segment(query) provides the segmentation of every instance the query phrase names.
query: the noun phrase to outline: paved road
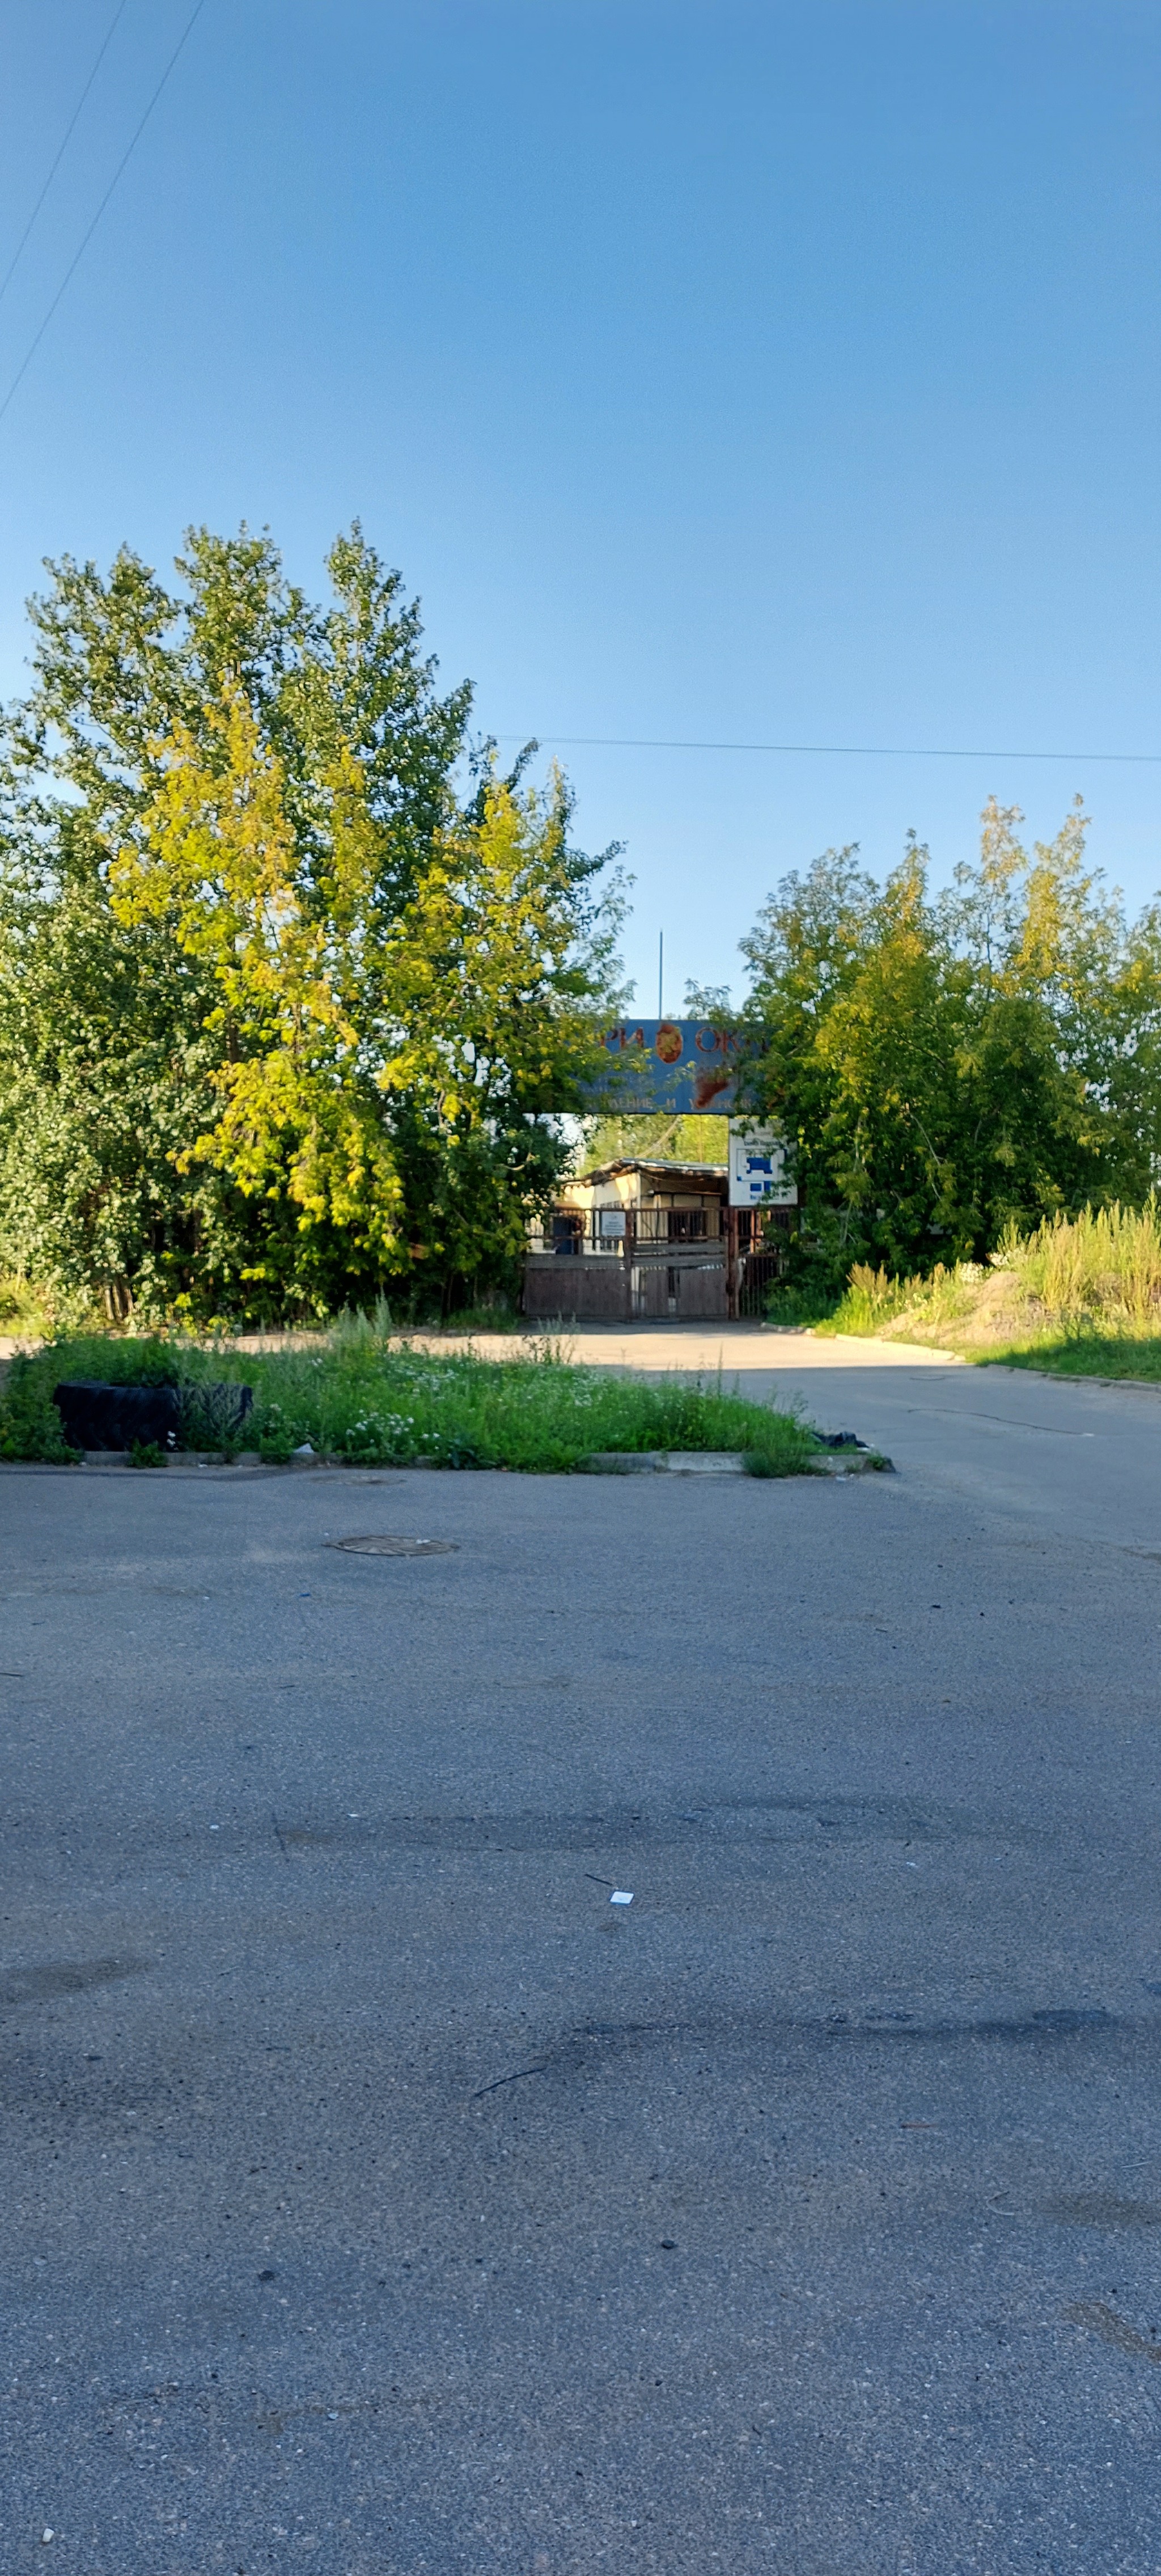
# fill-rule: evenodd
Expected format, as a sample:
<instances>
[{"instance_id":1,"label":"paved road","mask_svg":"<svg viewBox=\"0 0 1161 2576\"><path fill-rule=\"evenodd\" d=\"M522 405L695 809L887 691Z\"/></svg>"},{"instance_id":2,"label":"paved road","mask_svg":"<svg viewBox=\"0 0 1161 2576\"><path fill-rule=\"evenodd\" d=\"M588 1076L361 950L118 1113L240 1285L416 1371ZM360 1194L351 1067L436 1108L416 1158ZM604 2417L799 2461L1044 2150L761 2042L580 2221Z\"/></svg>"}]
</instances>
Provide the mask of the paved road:
<instances>
[{"instance_id":1,"label":"paved road","mask_svg":"<svg viewBox=\"0 0 1161 2576\"><path fill-rule=\"evenodd\" d=\"M333 2576L705 2576L1155 2575L1161 2563L1161 1938L1157 1875L1161 1409L1153 1400L913 1363L812 1381L820 1413L885 1440L902 1472L848 1483L24 1469L0 1474L4 1862L4 2566L108 2576L311 2569ZM442 1536L455 1551L417 1561L343 1555L327 1542L366 1530Z\"/></svg>"},{"instance_id":2,"label":"paved road","mask_svg":"<svg viewBox=\"0 0 1161 2576\"><path fill-rule=\"evenodd\" d=\"M774 1334L744 1327L579 1332L569 1343L577 1360L638 1370L716 1376L755 1399L799 1400L810 1418L826 1431L850 1429L947 1493L1002 1506L1045 1527L1083 1539L1161 1544L1161 1388L1055 1379L1018 1369L971 1366L946 1353L847 1337L815 1340L808 1332Z\"/></svg>"}]
</instances>

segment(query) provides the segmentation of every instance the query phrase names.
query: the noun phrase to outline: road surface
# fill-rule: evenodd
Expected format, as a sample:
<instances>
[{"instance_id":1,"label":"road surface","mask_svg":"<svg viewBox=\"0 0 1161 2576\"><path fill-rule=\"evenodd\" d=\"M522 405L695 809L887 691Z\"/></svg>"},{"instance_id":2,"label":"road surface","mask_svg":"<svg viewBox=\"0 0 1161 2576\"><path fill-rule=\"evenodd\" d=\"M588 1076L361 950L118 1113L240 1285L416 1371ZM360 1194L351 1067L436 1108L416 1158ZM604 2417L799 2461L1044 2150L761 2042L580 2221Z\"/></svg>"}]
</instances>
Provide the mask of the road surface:
<instances>
[{"instance_id":1,"label":"road surface","mask_svg":"<svg viewBox=\"0 0 1161 2576\"><path fill-rule=\"evenodd\" d=\"M847 1350L787 1342L775 1370L827 1424L881 1441L900 1472L842 1483L177 1469L0 1472L0 1698L4 1735L4 2568L153 2576L309 2568L327 2576L751 2576L1155 2575L1161 2561L1161 1941L1157 1866L1161 1405L1155 1397ZM426 1534L449 1551L419 1559L344 1554L339 1536ZM726 1366L768 1367L771 1337Z\"/></svg>"},{"instance_id":2,"label":"road surface","mask_svg":"<svg viewBox=\"0 0 1161 2576\"><path fill-rule=\"evenodd\" d=\"M1078 1539L1130 1540L1161 1546L1161 1388L1095 1380L1067 1380L1001 1366L975 1367L943 1352L850 1337L816 1338L806 1332L769 1332L744 1326L580 1331L569 1336L567 1346L577 1360L658 1374L670 1371L716 1379L756 1400L797 1401L824 1431L849 1430L884 1450L899 1466L969 1500L975 1496ZM486 1347L499 1355L513 1346L496 1337Z\"/></svg>"}]
</instances>

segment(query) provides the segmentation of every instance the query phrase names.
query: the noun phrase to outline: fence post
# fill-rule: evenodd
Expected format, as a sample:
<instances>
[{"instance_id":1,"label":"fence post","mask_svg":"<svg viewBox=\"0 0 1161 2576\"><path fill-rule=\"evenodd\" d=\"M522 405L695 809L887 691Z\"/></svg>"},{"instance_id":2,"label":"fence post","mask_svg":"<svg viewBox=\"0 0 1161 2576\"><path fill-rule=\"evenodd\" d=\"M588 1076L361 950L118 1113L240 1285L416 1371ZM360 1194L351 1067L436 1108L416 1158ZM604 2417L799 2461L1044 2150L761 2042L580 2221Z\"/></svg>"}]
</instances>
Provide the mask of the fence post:
<instances>
[{"instance_id":1,"label":"fence post","mask_svg":"<svg viewBox=\"0 0 1161 2576\"><path fill-rule=\"evenodd\" d=\"M728 1320L738 1320L739 1310L739 1211L730 1205L726 1210L726 1282L727 1314Z\"/></svg>"},{"instance_id":2,"label":"fence post","mask_svg":"<svg viewBox=\"0 0 1161 2576\"><path fill-rule=\"evenodd\" d=\"M633 1273L636 1235L635 1214L632 1209L626 1209L623 1243L623 1253L625 1284L625 1315L627 1322L633 1319Z\"/></svg>"}]
</instances>

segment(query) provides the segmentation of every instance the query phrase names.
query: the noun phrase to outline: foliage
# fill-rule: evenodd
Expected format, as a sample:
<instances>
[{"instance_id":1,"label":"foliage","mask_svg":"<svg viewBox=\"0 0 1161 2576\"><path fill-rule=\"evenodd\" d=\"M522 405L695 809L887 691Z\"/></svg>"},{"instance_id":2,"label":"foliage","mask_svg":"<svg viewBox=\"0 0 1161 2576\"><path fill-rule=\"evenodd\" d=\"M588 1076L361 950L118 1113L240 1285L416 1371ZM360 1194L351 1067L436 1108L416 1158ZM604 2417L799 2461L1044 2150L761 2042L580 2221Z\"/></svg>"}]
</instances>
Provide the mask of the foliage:
<instances>
[{"instance_id":1,"label":"foliage","mask_svg":"<svg viewBox=\"0 0 1161 2576\"><path fill-rule=\"evenodd\" d=\"M26 1279L14 1276L0 1276L0 1335L44 1338L52 1331L51 1311L42 1292Z\"/></svg>"},{"instance_id":2,"label":"foliage","mask_svg":"<svg viewBox=\"0 0 1161 2576\"><path fill-rule=\"evenodd\" d=\"M1113 1205L1045 1221L1024 1235L1011 1228L988 1264L936 1265L930 1275L901 1278L855 1264L843 1297L818 1331L941 1343L969 1358L1051 1367L1072 1374L1161 1376L1161 1206L1153 1195L1139 1211Z\"/></svg>"},{"instance_id":3,"label":"foliage","mask_svg":"<svg viewBox=\"0 0 1161 2576\"><path fill-rule=\"evenodd\" d=\"M470 819L456 818L434 847L431 864L395 926L388 959L393 1041L376 1079L391 1105L391 1127L408 1206L414 1212L409 1254L417 1279L427 1268L472 1299L517 1277L529 1220L551 1202L569 1151L556 1112L580 1108L582 1082L600 1057L595 1004L614 990L620 903L615 889L598 903L588 889L598 865L569 847L570 796L555 770L544 794L485 778Z\"/></svg>"},{"instance_id":4,"label":"foliage","mask_svg":"<svg viewBox=\"0 0 1161 2576\"><path fill-rule=\"evenodd\" d=\"M0 1456L47 1455L46 1447L20 1447L21 1435L45 1441L53 1387L64 1377L132 1378L138 1366L152 1383L163 1368L195 1396L209 1382L252 1384L255 1404L231 1443L271 1461L286 1462L300 1445L348 1464L424 1463L448 1467L506 1467L532 1472L568 1472L596 1451L735 1450L760 1454L774 1474L799 1471L817 1444L796 1415L725 1393L717 1383L651 1382L569 1364L563 1347L551 1344L498 1361L387 1337L383 1318L348 1318L314 1349L252 1354L180 1339L117 1337L64 1341L13 1365L13 1377L0 1407Z\"/></svg>"},{"instance_id":5,"label":"foliage","mask_svg":"<svg viewBox=\"0 0 1161 2576\"><path fill-rule=\"evenodd\" d=\"M590 1124L575 1168L586 1173L618 1159L666 1160L677 1163L712 1164L725 1170L727 1130L724 1118L709 1115L656 1113L602 1118Z\"/></svg>"},{"instance_id":6,"label":"foliage","mask_svg":"<svg viewBox=\"0 0 1161 2576\"><path fill-rule=\"evenodd\" d=\"M1024 1367L1065 1376L1161 1383L1161 1334L1100 1333L1076 1328L1058 1335L1040 1334L1035 1340L997 1347L989 1356L1009 1367Z\"/></svg>"},{"instance_id":7,"label":"foliage","mask_svg":"<svg viewBox=\"0 0 1161 2576\"><path fill-rule=\"evenodd\" d=\"M131 1468L139 1470L149 1470L163 1467L166 1462L165 1455L157 1441L142 1441L138 1439L133 1442L130 1453L128 1463Z\"/></svg>"},{"instance_id":8,"label":"foliage","mask_svg":"<svg viewBox=\"0 0 1161 2576\"><path fill-rule=\"evenodd\" d=\"M830 853L771 897L745 947L754 981L745 1024L753 1070L750 1105L784 1125L793 1142L804 1223L795 1258L799 1283L838 1291L854 1261L896 1274L929 1266L938 1247L946 1261L985 1258L1006 1232L1119 1194L1140 1199L1152 1184L1161 1147L1161 911L1154 905L1135 926L1084 861L1085 818L1077 803L1054 841L1027 852L1015 837L1019 814L992 801L984 811L980 863L958 869L952 890L930 898L927 854L914 840L882 890L859 867L854 849Z\"/></svg>"},{"instance_id":9,"label":"foliage","mask_svg":"<svg viewBox=\"0 0 1161 2576\"><path fill-rule=\"evenodd\" d=\"M1086 1210L1074 1221L1059 1218L1043 1224L1023 1240L1012 1234L1001 1248L999 1259L1012 1270L1026 1294L1038 1301L1050 1315L1092 1319L1097 1315L1115 1318L1136 1327L1161 1323L1161 1206L1152 1194L1140 1211L1114 1204L1098 1210Z\"/></svg>"},{"instance_id":10,"label":"foliage","mask_svg":"<svg viewBox=\"0 0 1161 2576\"><path fill-rule=\"evenodd\" d=\"M60 1416L52 1402L52 1391L61 1376L60 1366L44 1367L42 1354L19 1355L10 1362L0 1396L0 1461L40 1461L59 1464L75 1464L80 1454L66 1442Z\"/></svg>"},{"instance_id":11,"label":"foliage","mask_svg":"<svg viewBox=\"0 0 1161 2576\"><path fill-rule=\"evenodd\" d=\"M814 1328L822 1335L887 1335L897 1319L907 1316L914 1325L948 1326L970 1312L975 1284L989 1275L979 1265L964 1263L949 1267L937 1263L929 1277L892 1278L884 1268L873 1272L868 1264L854 1264L845 1293L829 1315Z\"/></svg>"},{"instance_id":12,"label":"foliage","mask_svg":"<svg viewBox=\"0 0 1161 2576\"><path fill-rule=\"evenodd\" d=\"M438 697L416 610L357 529L330 551L331 604L316 608L288 581L270 539L191 532L172 593L131 553L121 552L108 577L65 558L33 604L34 689L6 722L0 769L0 1235L8 1260L60 1296L102 1296L110 1318L317 1315L402 1278L429 1308L505 1286L527 1216L550 1198L567 1151L557 1116L587 1064L593 1011L611 992L616 908L595 890L602 865L569 847L570 794L558 776L539 794L478 758L467 796L457 793L471 692Z\"/></svg>"},{"instance_id":13,"label":"foliage","mask_svg":"<svg viewBox=\"0 0 1161 2576\"><path fill-rule=\"evenodd\" d=\"M768 1288L765 1300L765 1317L770 1326L776 1329L797 1329L812 1328L825 1320L833 1311L836 1301L834 1293L822 1282L808 1278L804 1281L775 1280Z\"/></svg>"}]
</instances>

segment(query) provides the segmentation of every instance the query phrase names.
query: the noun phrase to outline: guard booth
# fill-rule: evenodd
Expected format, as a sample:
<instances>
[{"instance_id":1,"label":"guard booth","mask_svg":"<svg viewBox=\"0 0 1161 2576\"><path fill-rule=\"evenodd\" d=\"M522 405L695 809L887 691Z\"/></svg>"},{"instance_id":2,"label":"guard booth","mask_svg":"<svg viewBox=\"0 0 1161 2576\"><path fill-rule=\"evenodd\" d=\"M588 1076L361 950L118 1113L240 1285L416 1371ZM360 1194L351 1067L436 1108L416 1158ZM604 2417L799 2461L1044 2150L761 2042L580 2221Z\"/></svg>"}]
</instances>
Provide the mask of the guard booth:
<instances>
[{"instance_id":1,"label":"guard booth","mask_svg":"<svg viewBox=\"0 0 1161 2576\"><path fill-rule=\"evenodd\" d=\"M736 1040L705 1022L627 1023L605 1035L613 1078L594 1105L630 1112L666 1110L720 1118L724 1157L710 1164L630 1157L613 1161L564 1184L556 1208L528 1241L522 1306L529 1319L605 1322L723 1320L762 1315L769 1288L782 1273L798 1190L788 1179L785 1140L730 1113L734 1094Z\"/></svg>"},{"instance_id":2,"label":"guard booth","mask_svg":"<svg viewBox=\"0 0 1161 2576\"><path fill-rule=\"evenodd\" d=\"M724 1318L728 1315L726 1167L625 1158L568 1183L543 1231L531 1237L525 1266L524 1311L530 1316L613 1321Z\"/></svg>"}]
</instances>

